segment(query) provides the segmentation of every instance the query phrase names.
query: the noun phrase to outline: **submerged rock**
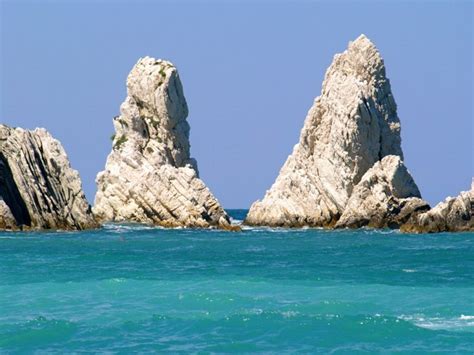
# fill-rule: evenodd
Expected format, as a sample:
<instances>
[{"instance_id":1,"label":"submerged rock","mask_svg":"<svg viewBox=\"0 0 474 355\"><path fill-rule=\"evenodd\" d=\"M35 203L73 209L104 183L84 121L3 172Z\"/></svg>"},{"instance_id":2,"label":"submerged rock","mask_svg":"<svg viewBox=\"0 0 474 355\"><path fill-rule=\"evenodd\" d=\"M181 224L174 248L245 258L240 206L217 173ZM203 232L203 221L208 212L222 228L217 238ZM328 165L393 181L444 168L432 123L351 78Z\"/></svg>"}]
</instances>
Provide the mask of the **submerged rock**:
<instances>
[{"instance_id":1,"label":"submerged rock","mask_svg":"<svg viewBox=\"0 0 474 355\"><path fill-rule=\"evenodd\" d=\"M376 228L398 228L415 215L430 209L429 205L422 199L418 188L410 174L399 156L390 155L385 157L366 172L359 183L355 187L341 217L336 224L337 228L347 227L352 228L357 228L365 226Z\"/></svg>"},{"instance_id":2,"label":"submerged rock","mask_svg":"<svg viewBox=\"0 0 474 355\"><path fill-rule=\"evenodd\" d=\"M424 233L449 232L474 231L474 179L470 191L463 191L456 197L448 197L445 201L438 204L434 208L411 219L401 227L401 231L406 232Z\"/></svg>"},{"instance_id":3,"label":"submerged rock","mask_svg":"<svg viewBox=\"0 0 474 355\"><path fill-rule=\"evenodd\" d=\"M107 159L105 171L99 173L96 180L98 187L93 210L98 219L102 221L130 221L167 226L205 227L214 226L231 229L228 216L217 200L199 177L196 161L190 157L189 126L187 121L188 109L177 70L170 62L146 57L139 60L130 73L127 80L128 95L121 107L121 114L114 119L115 134L113 138L113 148Z\"/></svg>"},{"instance_id":4,"label":"submerged rock","mask_svg":"<svg viewBox=\"0 0 474 355\"><path fill-rule=\"evenodd\" d=\"M62 145L44 129L36 129L32 131L0 125L0 229L82 229L93 228L98 226L94 219L82 189L81 181L78 172L72 169Z\"/></svg>"},{"instance_id":5,"label":"submerged rock","mask_svg":"<svg viewBox=\"0 0 474 355\"><path fill-rule=\"evenodd\" d=\"M386 77L384 63L378 51L369 39L362 35L348 46L344 53L335 55L334 59L325 76L321 94L315 101L306 118L298 143L282 168L275 182L262 200L253 203L244 223L252 225L288 226L320 226L331 227L335 225L344 212L355 187L370 168L387 155L394 155L403 160L400 133L400 123L389 81Z\"/></svg>"}]
</instances>

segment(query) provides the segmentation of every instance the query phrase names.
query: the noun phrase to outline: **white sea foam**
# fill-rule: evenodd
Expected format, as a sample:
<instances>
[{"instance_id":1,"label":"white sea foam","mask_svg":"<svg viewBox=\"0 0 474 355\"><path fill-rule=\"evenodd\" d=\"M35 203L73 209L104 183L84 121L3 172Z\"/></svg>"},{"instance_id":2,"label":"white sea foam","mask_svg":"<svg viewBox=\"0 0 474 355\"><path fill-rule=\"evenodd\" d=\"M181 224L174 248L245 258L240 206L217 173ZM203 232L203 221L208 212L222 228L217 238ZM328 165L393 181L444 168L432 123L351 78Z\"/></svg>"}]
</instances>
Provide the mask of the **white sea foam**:
<instances>
[{"instance_id":1,"label":"white sea foam","mask_svg":"<svg viewBox=\"0 0 474 355\"><path fill-rule=\"evenodd\" d=\"M286 311L281 313L284 318L290 318L295 317L299 315L299 312L295 311Z\"/></svg>"},{"instance_id":2,"label":"white sea foam","mask_svg":"<svg viewBox=\"0 0 474 355\"><path fill-rule=\"evenodd\" d=\"M401 234L399 230L395 229L377 229L366 227L364 227L360 230L365 234L379 234L384 235ZM353 230L356 231L358 230Z\"/></svg>"},{"instance_id":3,"label":"white sea foam","mask_svg":"<svg viewBox=\"0 0 474 355\"><path fill-rule=\"evenodd\" d=\"M474 331L474 316L470 316L462 315L458 317L447 318L439 317L427 317L423 315L415 314L417 315L402 315L397 318L410 322L414 324L419 327L428 329L437 330L457 330Z\"/></svg>"},{"instance_id":4,"label":"white sea foam","mask_svg":"<svg viewBox=\"0 0 474 355\"><path fill-rule=\"evenodd\" d=\"M150 230L177 230L186 229L188 228L180 226L174 227L166 227L155 225L151 225L136 223L106 223L102 225L102 228L108 231L115 232L137 231Z\"/></svg>"},{"instance_id":5,"label":"white sea foam","mask_svg":"<svg viewBox=\"0 0 474 355\"><path fill-rule=\"evenodd\" d=\"M111 223L107 223L102 225L102 228L109 231L128 231L145 230L149 230L155 228L153 227L148 225L142 224L125 224Z\"/></svg>"},{"instance_id":6,"label":"white sea foam","mask_svg":"<svg viewBox=\"0 0 474 355\"><path fill-rule=\"evenodd\" d=\"M194 245L185 245L183 246L173 247L168 249L164 249L165 252L178 251L190 250L195 248Z\"/></svg>"},{"instance_id":7,"label":"white sea foam","mask_svg":"<svg viewBox=\"0 0 474 355\"><path fill-rule=\"evenodd\" d=\"M284 233L295 232L299 230L299 229L280 228L276 227L272 227L260 226L256 227L252 226L243 226L245 225L241 226L242 230L247 231L251 231L261 233L261 232L278 233Z\"/></svg>"},{"instance_id":8,"label":"white sea foam","mask_svg":"<svg viewBox=\"0 0 474 355\"><path fill-rule=\"evenodd\" d=\"M111 283L123 283L128 281L124 278L114 278L106 280Z\"/></svg>"}]
</instances>

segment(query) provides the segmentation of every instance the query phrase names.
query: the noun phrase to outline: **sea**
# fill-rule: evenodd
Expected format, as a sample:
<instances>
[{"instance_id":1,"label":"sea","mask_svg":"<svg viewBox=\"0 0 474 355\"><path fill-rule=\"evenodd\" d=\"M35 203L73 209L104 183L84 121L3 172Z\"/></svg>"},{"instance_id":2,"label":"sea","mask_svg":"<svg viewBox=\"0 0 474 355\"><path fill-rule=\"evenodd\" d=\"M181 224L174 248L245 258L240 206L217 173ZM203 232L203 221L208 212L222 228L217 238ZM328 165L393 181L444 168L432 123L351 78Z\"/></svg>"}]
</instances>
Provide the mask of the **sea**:
<instances>
[{"instance_id":1,"label":"sea","mask_svg":"<svg viewBox=\"0 0 474 355\"><path fill-rule=\"evenodd\" d=\"M0 353L196 353L326 353L343 354L366 353L474 353L474 233L447 233L424 235L403 234L393 230L344 230L257 228L243 227L242 233L213 230L166 229L134 224L108 224L99 230L76 232L0 232ZM245 218L246 210L229 210L236 224Z\"/></svg>"}]
</instances>

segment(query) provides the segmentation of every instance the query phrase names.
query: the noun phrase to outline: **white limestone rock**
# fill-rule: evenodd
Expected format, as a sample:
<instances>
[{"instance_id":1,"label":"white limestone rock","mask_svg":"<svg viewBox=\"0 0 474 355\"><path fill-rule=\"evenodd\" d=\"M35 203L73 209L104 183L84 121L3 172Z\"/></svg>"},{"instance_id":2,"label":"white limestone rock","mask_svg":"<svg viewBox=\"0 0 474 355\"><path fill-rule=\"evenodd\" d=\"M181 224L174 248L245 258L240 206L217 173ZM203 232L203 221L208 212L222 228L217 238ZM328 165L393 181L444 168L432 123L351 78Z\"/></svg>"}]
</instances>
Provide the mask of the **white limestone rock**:
<instances>
[{"instance_id":1,"label":"white limestone rock","mask_svg":"<svg viewBox=\"0 0 474 355\"><path fill-rule=\"evenodd\" d=\"M432 209L426 212L412 218L405 224L401 227L401 231L406 232L425 233L448 232L453 232L474 231L474 178L470 190L461 192L457 197L448 197L445 201L441 202Z\"/></svg>"},{"instance_id":2,"label":"white limestone rock","mask_svg":"<svg viewBox=\"0 0 474 355\"><path fill-rule=\"evenodd\" d=\"M115 135L113 139L113 149L107 159L105 170L99 173L96 180L98 187L93 212L100 221L129 221L167 226L204 227L214 226L224 228L231 228L227 214L210 191L199 177L196 161L190 157L189 126L187 121L188 109L177 70L170 62L146 57L140 59L129 74L127 81L128 95L121 107L121 114L114 119Z\"/></svg>"},{"instance_id":3,"label":"white limestone rock","mask_svg":"<svg viewBox=\"0 0 474 355\"><path fill-rule=\"evenodd\" d=\"M335 227L340 228L344 227L355 228L366 226L377 228L398 228L416 214L429 210L429 206L421 197L418 187L399 156L388 155L378 162L364 174L361 180L355 187L341 217L338 221Z\"/></svg>"},{"instance_id":4,"label":"white limestone rock","mask_svg":"<svg viewBox=\"0 0 474 355\"><path fill-rule=\"evenodd\" d=\"M81 181L78 172L72 169L66 154L60 142L55 139L44 129L38 128L32 131L0 125L0 229L80 229L94 228L98 226L94 219L82 189Z\"/></svg>"},{"instance_id":5,"label":"white limestone rock","mask_svg":"<svg viewBox=\"0 0 474 355\"><path fill-rule=\"evenodd\" d=\"M333 226L343 213L354 188L358 184L365 172L386 155L395 155L403 159L400 134L400 124L389 81L386 77L384 63L378 51L369 39L362 34L341 54L337 54L326 73L321 94L315 101L306 118L298 143L282 168L278 177L263 199L254 203L251 207L244 223L251 225L290 226Z\"/></svg>"}]
</instances>

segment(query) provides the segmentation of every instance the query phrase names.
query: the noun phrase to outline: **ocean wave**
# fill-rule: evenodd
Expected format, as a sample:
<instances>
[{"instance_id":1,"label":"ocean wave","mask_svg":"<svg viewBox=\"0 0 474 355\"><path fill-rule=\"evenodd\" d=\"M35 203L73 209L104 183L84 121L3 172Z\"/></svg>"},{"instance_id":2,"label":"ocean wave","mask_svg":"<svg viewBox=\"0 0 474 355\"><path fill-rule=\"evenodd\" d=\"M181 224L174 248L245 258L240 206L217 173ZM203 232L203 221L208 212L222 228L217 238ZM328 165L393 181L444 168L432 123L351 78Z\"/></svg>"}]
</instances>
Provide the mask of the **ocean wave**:
<instances>
[{"instance_id":1,"label":"ocean wave","mask_svg":"<svg viewBox=\"0 0 474 355\"><path fill-rule=\"evenodd\" d=\"M366 231L371 233L369 234L374 234L389 235L394 235L392 234L402 235L402 233L397 229L371 229L370 231L368 230Z\"/></svg>"},{"instance_id":2,"label":"ocean wave","mask_svg":"<svg viewBox=\"0 0 474 355\"><path fill-rule=\"evenodd\" d=\"M396 317L377 313L373 314L312 314L292 309L266 309L262 307L236 309L236 311L215 317L210 309L184 314L174 312L164 312L143 314L139 317L122 316L112 322L103 320L99 323L84 321L73 321L41 317L18 323L3 324L0 330L0 346L3 350L17 352L31 352L35 351L50 352L122 352L126 353L155 351L181 352L244 352L242 347L246 344L250 347L244 350L267 352L308 352L329 353L335 349L358 350L376 353L385 351L396 352L402 349L408 352L435 350L439 352L462 350L469 346L468 334L461 332L451 333L461 341L466 340L458 347L447 339L446 335L437 331L446 329L419 326L416 322L420 315ZM473 315L460 315L457 320L472 321Z\"/></svg>"},{"instance_id":3,"label":"ocean wave","mask_svg":"<svg viewBox=\"0 0 474 355\"><path fill-rule=\"evenodd\" d=\"M128 279L124 278L113 278L105 280L105 282L112 283L124 283L128 281Z\"/></svg>"},{"instance_id":4,"label":"ocean wave","mask_svg":"<svg viewBox=\"0 0 474 355\"><path fill-rule=\"evenodd\" d=\"M123 223L125 224L117 223L106 223L102 225L102 229L113 232L114 232L137 231L158 229L164 227L157 227L144 224L138 224Z\"/></svg>"},{"instance_id":5,"label":"ocean wave","mask_svg":"<svg viewBox=\"0 0 474 355\"><path fill-rule=\"evenodd\" d=\"M182 251L191 250L195 248L195 246L193 245L181 245L183 246L179 246L163 249L163 252L171 252Z\"/></svg>"},{"instance_id":6,"label":"ocean wave","mask_svg":"<svg viewBox=\"0 0 474 355\"><path fill-rule=\"evenodd\" d=\"M10 235L6 236L4 235L0 235L0 239L17 239L21 236L15 235ZM13 232L6 232L9 233L15 233Z\"/></svg>"},{"instance_id":7,"label":"ocean wave","mask_svg":"<svg viewBox=\"0 0 474 355\"><path fill-rule=\"evenodd\" d=\"M274 233L291 233L320 232L329 234L346 235L349 233L351 234L368 235L399 235L403 236L406 235L395 229L378 229L368 228L352 229L348 228L340 229L333 229L321 227L311 227L311 226L293 227L292 228L286 227L255 226L240 225L243 231L267 232Z\"/></svg>"},{"instance_id":8,"label":"ocean wave","mask_svg":"<svg viewBox=\"0 0 474 355\"><path fill-rule=\"evenodd\" d=\"M260 233L260 232L279 233L286 233L302 231L305 229L298 228L300 229L295 228L291 229L291 228L276 227L258 226L252 226L242 225L241 227L243 231L250 231Z\"/></svg>"},{"instance_id":9,"label":"ocean wave","mask_svg":"<svg viewBox=\"0 0 474 355\"><path fill-rule=\"evenodd\" d=\"M2 329L0 331L0 348L17 348L23 351L28 350L34 351L38 346L55 343L69 339L76 332L77 324L66 320L56 319L49 319L43 316L39 316L24 322L7 325L2 325Z\"/></svg>"},{"instance_id":10,"label":"ocean wave","mask_svg":"<svg viewBox=\"0 0 474 355\"><path fill-rule=\"evenodd\" d=\"M462 314L458 317L445 318L443 317L430 317L420 314L414 315L400 315L398 318L411 323L419 327L434 330L445 330L470 331L474 331L474 316L467 316Z\"/></svg>"}]
</instances>

